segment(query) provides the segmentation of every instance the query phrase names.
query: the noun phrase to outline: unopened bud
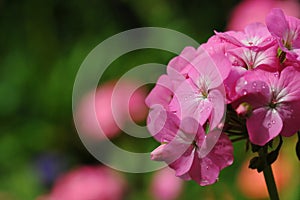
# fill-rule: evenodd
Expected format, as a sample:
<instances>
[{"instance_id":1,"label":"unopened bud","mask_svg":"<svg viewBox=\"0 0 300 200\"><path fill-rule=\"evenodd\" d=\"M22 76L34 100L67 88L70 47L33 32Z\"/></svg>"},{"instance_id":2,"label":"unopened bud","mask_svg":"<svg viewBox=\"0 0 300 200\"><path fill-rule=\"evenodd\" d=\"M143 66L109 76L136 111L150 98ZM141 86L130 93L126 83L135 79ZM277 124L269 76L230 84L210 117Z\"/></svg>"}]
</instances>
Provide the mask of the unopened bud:
<instances>
[{"instance_id":1,"label":"unopened bud","mask_svg":"<svg viewBox=\"0 0 300 200\"><path fill-rule=\"evenodd\" d=\"M243 116L249 116L252 111L252 106L248 103L244 102L240 104L235 110L236 111L238 115Z\"/></svg>"}]
</instances>

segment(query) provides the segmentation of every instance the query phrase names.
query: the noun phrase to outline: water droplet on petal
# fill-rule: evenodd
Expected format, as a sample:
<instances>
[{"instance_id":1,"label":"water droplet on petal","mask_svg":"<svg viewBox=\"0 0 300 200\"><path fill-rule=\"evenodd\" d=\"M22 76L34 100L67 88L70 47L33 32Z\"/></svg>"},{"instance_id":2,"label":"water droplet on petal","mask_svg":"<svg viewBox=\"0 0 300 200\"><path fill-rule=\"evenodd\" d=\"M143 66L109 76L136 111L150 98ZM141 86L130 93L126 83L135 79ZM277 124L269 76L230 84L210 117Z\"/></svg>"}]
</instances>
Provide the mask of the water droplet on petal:
<instances>
[{"instance_id":1,"label":"water droplet on petal","mask_svg":"<svg viewBox=\"0 0 300 200\"><path fill-rule=\"evenodd\" d=\"M274 120L271 121L273 125L274 124L277 122Z\"/></svg>"},{"instance_id":2,"label":"water droplet on petal","mask_svg":"<svg viewBox=\"0 0 300 200\"><path fill-rule=\"evenodd\" d=\"M254 82L252 84L253 89L256 88L257 84L258 83Z\"/></svg>"},{"instance_id":3,"label":"water droplet on petal","mask_svg":"<svg viewBox=\"0 0 300 200\"><path fill-rule=\"evenodd\" d=\"M249 82L245 80L244 83L244 85L247 85L248 83Z\"/></svg>"},{"instance_id":4,"label":"water droplet on petal","mask_svg":"<svg viewBox=\"0 0 300 200\"><path fill-rule=\"evenodd\" d=\"M242 95L247 95L248 93L249 92L245 89L242 90Z\"/></svg>"},{"instance_id":5,"label":"water droplet on petal","mask_svg":"<svg viewBox=\"0 0 300 200\"><path fill-rule=\"evenodd\" d=\"M278 77L279 75L278 71L277 73L276 71L274 74L275 77Z\"/></svg>"},{"instance_id":6,"label":"water droplet on petal","mask_svg":"<svg viewBox=\"0 0 300 200\"><path fill-rule=\"evenodd\" d=\"M268 128L271 128L272 126L271 122L270 124L269 122L267 125Z\"/></svg>"}]
</instances>

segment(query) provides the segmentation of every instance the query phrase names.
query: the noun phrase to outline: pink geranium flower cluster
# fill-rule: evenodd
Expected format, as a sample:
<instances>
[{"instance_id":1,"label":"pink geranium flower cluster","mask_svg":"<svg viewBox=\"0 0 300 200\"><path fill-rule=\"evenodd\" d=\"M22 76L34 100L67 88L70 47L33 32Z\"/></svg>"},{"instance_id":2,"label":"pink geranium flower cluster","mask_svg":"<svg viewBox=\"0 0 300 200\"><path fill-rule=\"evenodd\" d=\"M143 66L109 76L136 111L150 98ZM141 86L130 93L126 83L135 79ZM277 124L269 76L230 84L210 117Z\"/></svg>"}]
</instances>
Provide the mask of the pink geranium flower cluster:
<instances>
[{"instance_id":1,"label":"pink geranium flower cluster","mask_svg":"<svg viewBox=\"0 0 300 200\"><path fill-rule=\"evenodd\" d=\"M185 180L194 180L202 186L215 183L218 179L220 171L233 163L233 148L230 140L241 139L248 139L253 145L264 146L278 136L288 137L294 135L300 128L300 69L300 20L290 16L286 16L281 9L273 9L266 19L266 25L259 23L252 23L245 27L244 31L238 32L234 31L216 32L207 42L196 49L192 47L186 47L181 54L170 61L167 67L167 74L162 75L158 80L156 85L146 99L146 103L150 110L148 118L148 128L151 134L162 144L152 152L151 159L159 161L164 161L176 171L176 175Z\"/></svg>"}]
</instances>

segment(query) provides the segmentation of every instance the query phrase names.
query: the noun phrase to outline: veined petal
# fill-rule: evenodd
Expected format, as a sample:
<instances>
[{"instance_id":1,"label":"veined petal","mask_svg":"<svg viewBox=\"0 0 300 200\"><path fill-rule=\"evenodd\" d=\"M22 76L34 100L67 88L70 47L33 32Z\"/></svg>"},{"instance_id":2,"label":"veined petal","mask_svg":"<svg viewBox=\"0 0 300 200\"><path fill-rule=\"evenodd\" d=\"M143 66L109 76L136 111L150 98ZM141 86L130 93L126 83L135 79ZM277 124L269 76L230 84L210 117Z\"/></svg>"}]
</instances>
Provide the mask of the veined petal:
<instances>
[{"instance_id":1,"label":"veined petal","mask_svg":"<svg viewBox=\"0 0 300 200\"><path fill-rule=\"evenodd\" d=\"M275 90L277 92L276 97L277 102L300 101L300 72L296 70L292 67L287 67L282 70L282 71L278 82L275 87L276 87Z\"/></svg>"},{"instance_id":2,"label":"veined petal","mask_svg":"<svg viewBox=\"0 0 300 200\"><path fill-rule=\"evenodd\" d=\"M180 118L183 119L187 117L191 117L195 119L201 124L203 125L209 117L211 113L212 108L212 104L211 103L206 97L201 94L201 91L197 91L197 88L195 87L191 84L186 81L184 81L177 89L174 94L175 94L175 98L178 99L178 106L180 110L179 112L180 114Z\"/></svg>"},{"instance_id":3,"label":"veined petal","mask_svg":"<svg viewBox=\"0 0 300 200\"><path fill-rule=\"evenodd\" d=\"M208 90L209 89L211 89L219 87L223 82L223 77L221 73L222 71L219 70L218 66L212 57L204 48L200 46L197 50L199 54L192 62L194 67L198 73L189 73L189 75L193 81L196 85L199 81L199 79L203 79L204 78L207 83ZM226 75L225 79L228 76Z\"/></svg>"},{"instance_id":4,"label":"veined petal","mask_svg":"<svg viewBox=\"0 0 300 200\"><path fill-rule=\"evenodd\" d=\"M277 71L279 67L279 64L277 56L277 48L278 48L275 44L275 46L269 48L262 51L255 51L248 48L242 47L234 49L228 51L229 57L234 64L245 68L248 69L262 68L269 71Z\"/></svg>"}]
</instances>

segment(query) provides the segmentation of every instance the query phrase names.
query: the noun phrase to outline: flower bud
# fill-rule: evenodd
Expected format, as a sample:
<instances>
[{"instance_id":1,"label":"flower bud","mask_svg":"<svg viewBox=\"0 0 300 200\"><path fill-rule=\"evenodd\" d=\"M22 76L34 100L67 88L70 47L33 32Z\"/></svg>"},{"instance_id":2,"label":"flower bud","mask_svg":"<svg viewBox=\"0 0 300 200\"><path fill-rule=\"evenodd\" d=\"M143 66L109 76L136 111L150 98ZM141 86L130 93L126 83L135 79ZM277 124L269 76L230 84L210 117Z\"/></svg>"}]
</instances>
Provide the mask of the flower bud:
<instances>
[{"instance_id":1,"label":"flower bud","mask_svg":"<svg viewBox=\"0 0 300 200\"><path fill-rule=\"evenodd\" d=\"M249 116L252 111L252 106L248 103L244 102L240 104L235 110L236 111L238 115L245 117Z\"/></svg>"}]
</instances>

